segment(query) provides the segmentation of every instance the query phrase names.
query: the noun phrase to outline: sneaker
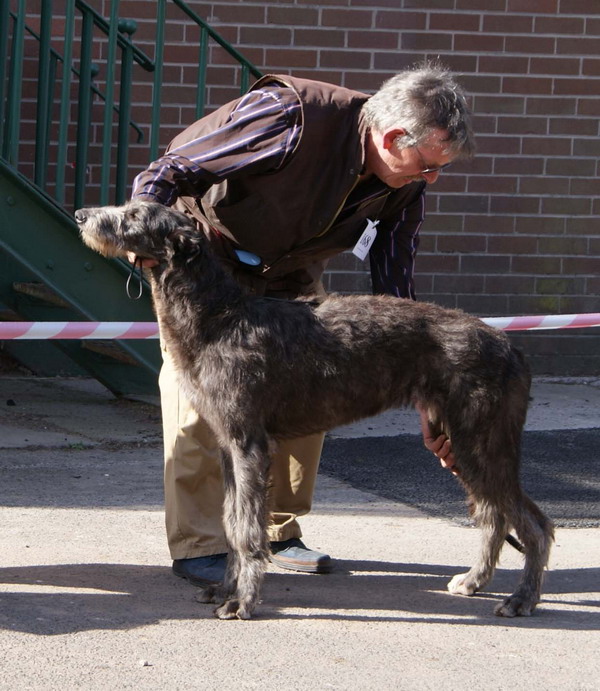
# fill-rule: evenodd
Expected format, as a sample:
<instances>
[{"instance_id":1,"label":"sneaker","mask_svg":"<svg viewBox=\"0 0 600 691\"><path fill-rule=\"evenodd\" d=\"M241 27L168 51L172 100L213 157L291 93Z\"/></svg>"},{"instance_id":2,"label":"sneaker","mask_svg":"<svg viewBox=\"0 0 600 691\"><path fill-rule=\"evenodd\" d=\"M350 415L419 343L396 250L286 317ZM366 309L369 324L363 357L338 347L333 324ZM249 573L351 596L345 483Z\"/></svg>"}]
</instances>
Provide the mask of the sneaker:
<instances>
[{"instance_id":1,"label":"sneaker","mask_svg":"<svg viewBox=\"0 0 600 691\"><path fill-rule=\"evenodd\" d=\"M271 554L269 558L270 562L283 569L313 573L326 573L331 571L333 567L333 561L329 555L307 548L299 538L294 538L284 541L270 542Z\"/></svg>"},{"instance_id":2,"label":"sneaker","mask_svg":"<svg viewBox=\"0 0 600 691\"><path fill-rule=\"evenodd\" d=\"M178 576L186 579L194 585L202 587L221 583L223 582L227 561L227 553L186 559L174 560L172 567L173 572Z\"/></svg>"}]
</instances>

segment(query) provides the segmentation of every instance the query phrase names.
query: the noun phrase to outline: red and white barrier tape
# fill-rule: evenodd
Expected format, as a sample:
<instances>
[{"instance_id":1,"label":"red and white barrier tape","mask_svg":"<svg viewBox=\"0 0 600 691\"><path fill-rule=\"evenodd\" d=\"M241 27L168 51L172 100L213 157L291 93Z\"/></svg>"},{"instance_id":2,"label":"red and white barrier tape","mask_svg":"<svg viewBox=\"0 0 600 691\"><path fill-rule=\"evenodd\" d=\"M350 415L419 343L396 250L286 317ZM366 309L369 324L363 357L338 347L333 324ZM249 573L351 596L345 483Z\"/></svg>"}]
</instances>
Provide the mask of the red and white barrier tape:
<instances>
[{"instance_id":1,"label":"red and white barrier tape","mask_svg":"<svg viewBox=\"0 0 600 691\"><path fill-rule=\"evenodd\" d=\"M159 334L157 322L76 322L0 322L0 340L17 340L80 339L86 340L139 339L157 339ZM529 316L482 318L483 322L496 328L507 331L560 329L594 327L600 326L600 313L586 313L582 314Z\"/></svg>"}]
</instances>

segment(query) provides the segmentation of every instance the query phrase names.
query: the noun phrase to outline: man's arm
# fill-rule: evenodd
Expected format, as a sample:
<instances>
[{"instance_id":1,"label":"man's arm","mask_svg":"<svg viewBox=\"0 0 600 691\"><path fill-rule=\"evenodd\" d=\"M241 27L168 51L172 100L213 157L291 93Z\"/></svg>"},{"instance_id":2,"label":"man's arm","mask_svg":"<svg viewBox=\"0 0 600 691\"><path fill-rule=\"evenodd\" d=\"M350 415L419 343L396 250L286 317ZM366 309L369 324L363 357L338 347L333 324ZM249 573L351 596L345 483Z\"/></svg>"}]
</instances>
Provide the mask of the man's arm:
<instances>
[{"instance_id":1,"label":"man's arm","mask_svg":"<svg viewBox=\"0 0 600 691\"><path fill-rule=\"evenodd\" d=\"M415 261L419 243L419 232L424 219L425 198L423 189L418 198L403 210L399 219L395 221L382 221L379 225L376 239L370 251L370 257L373 292L377 294L389 294L403 298L416 299L414 280ZM429 422L427 413L417 406L420 417L421 430L425 447L439 459L442 466L449 469L453 474L458 475L450 440L445 434L439 435L435 434Z\"/></svg>"},{"instance_id":2,"label":"man's arm","mask_svg":"<svg viewBox=\"0 0 600 691\"><path fill-rule=\"evenodd\" d=\"M416 199L406 207L400 211L396 219L385 219L380 222L377 228L377 235L370 252L370 261L373 292L377 294L390 294L398 297L416 299L414 283L414 272L415 260L419 242L419 231L424 219L424 189Z\"/></svg>"},{"instance_id":3,"label":"man's arm","mask_svg":"<svg viewBox=\"0 0 600 691\"><path fill-rule=\"evenodd\" d=\"M200 199L211 185L243 175L277 170L286 160L295 147L301 132L301 107L297 96L292 89L283 87L265 87L259 90L250 92L238 100L227 120L218 127L173 149L149 165L134 181L132 198L158 202L170 207L180 195Z\"/></svg>"}]
</instances>

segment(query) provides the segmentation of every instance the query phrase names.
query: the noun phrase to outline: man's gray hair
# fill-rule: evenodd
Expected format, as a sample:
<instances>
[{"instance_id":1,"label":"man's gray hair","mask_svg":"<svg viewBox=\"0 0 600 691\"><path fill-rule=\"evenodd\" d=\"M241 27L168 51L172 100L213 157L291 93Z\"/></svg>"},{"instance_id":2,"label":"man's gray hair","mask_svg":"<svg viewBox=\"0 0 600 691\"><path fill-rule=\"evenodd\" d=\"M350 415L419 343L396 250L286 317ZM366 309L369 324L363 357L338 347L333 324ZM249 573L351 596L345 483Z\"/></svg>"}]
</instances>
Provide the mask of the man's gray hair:
<instances>
[{"instance_id":1,"label":"man's gray hair","mask_svg":"<svg viewBox=\"0 0 600 691\"><path fill-rule=\"evenodd\" d=\"M464 91L447 68L440 64L426 62L400 73L384 82L379 90L364 104L363 109L368 126L380 132L401 127L409 133L401 141L401 146L409 147L421 144L435 129L447 130L448 151L461 158L468 158L475 153L475 145L471 122L471 114Z\"/></svg>"}]
</instances>

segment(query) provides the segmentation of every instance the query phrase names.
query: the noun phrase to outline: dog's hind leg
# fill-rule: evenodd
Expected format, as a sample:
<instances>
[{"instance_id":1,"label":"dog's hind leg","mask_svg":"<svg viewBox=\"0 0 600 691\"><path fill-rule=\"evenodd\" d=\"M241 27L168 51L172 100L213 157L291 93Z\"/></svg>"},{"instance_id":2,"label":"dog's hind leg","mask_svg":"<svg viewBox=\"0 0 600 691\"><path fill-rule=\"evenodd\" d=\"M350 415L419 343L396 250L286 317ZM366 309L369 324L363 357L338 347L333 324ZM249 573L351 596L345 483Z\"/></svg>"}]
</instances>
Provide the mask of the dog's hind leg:
<instances>
[{"instance_id":1,"label":"dog's hind leg","mask_svg":"<svg viewBox=\"0 0 600 691\"><path fill-rule=\"evenodd\" d=\"M498 616L512 617L517 616L530 616L539 601L543 574L548 562L550 550L554 535L552 522L528 496L521 492L522 500L518 506L512 522L525 550L525 564L523 574L515 592L496 607L495 612Z\"/></svg>"},{"instance_id":2,"label":"dog's hind leg","mask_svg":"<svg viewBox=\"0 0 600 691\"><path fill-rule=\"evenodd\" d=\"M449 591L454 594L471 595L480 590L489 582L493 574L506 536L510 527L499 507L488 502L474 502L473 518L482 531L480 551L476 562L468 572L454 576L447 586Z\"/></svg>"},{"instance_id":3,"label":"dog's hind leg","mask_svg":"<svg viewBox=\"0 0 600 691\"><path fill-rule=\"evenodd\" d=\"M258 601L262 579L267 561L269 548L267 533L267 494L269 478L269 459L267 439L254 439L223 452L224 477L226 485L224 512L224 527L230 550L223 588L226 601L214 611L219 619L249 619Z\"/></svg>"}]
</instances>

